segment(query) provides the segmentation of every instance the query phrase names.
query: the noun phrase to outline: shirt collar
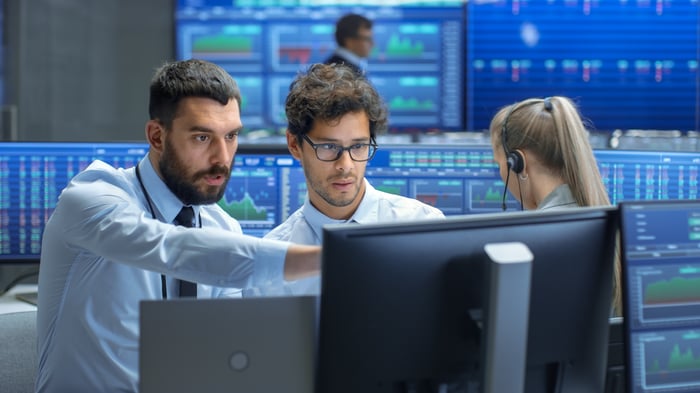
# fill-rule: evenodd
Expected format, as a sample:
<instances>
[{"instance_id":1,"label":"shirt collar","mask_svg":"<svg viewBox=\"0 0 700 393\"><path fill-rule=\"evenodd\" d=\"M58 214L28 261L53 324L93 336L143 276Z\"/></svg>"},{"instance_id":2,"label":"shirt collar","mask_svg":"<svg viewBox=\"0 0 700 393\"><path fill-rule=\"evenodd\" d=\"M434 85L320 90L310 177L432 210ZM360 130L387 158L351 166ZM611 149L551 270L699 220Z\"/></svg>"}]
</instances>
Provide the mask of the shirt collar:
<instances>
[{"instance_id":1,"label":"shirt collar","mask_svg":"<svg viewBox=\"0 0 700 393\"><path fill-rule=\"evenodd\" d=\"M379 194L369 182L364 178L365 186L365 193L357 209L351 218L352 221L362 224L378 222L379 218L378 206Z\"/></svg>"},{"instance_id":2,"label":"shirt collar","mask_svg":"<svg viewBox=\"0 0 700 393\"><path fill-rule=\"evenodd\" d=\"M355 222L356 223L368 223L377 221L377 202L378 196L375 190L366 179L363 179L365 186L365 193L357 209L350 219L346 220L338 220L328 217L322 213L311 204L307 195L306 200L302 208L303 214L318 239L322 239L322 226L328 224L339 224Z\"/></svg>"},{"instance_id":3,"label":"shirt collar","mask_svg":"<svg viewBox=\"0 0 700 393\"><path fill-rule=\"evenodd\" d=\"M180 201L171 191L155 171L147 154L141 161L138 166L143 184L143 186L146 190L155 211L156 217L164 222L172 223L184 204ZM199 206L193 206L195 213L195 217L198 217L199 211Z\"/></svg>"},{"instance_id":4,"label":"shirt collar","mask_svg":"<svg viewBox=\"0 0 700 393\"><path fill-rule=\"evenodd\" d=\"M544 210L556 208L573 206L577 206L577 203L573 196L572 192L567 184L562 184L557 187L549 194L544 198L537 208L537 210Z\"/></svg>"},{"instance_id":5,"label":"shirt collar","mask_svg":"<svg viewBox=\"0 0 700 393\"><path fill-rule=\"evenodd\" d=\"M352 52L342 47L338 47L335 52L338 55L342 57L349 62L364 70L366 67L365 61L363 59Z\"/></svg>"}]
</instances>

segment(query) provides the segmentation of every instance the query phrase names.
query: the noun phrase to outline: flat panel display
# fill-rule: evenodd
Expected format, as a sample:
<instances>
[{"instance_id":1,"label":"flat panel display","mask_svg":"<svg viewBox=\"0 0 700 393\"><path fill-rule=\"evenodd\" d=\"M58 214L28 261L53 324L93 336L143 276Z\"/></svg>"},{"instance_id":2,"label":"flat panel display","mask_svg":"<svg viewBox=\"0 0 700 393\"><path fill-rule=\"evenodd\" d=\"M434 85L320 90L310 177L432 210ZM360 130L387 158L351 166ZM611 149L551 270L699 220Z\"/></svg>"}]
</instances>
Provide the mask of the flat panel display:
<instances>
[{"instance_id":1,"label":"flat panel display","mask_svg":"<svg viewBox=\"0 0 700 393\"><path fill-rule=\"evenodd\" d=\"M363 5L357 2L265 1L193 1L181 0L176 3L175 17L176 55L178 59L199 58L219 64L239 81L243 97L242 109L244 126L250 129L283 129L286 125L284 105L290 83L297 73L312 64L322 62L332 54L336 47L334 35L335 23L344 13L353 12L365 15L373 21L374 48L368 59L367 75L391 109L389 123L391 131L464 130L464 82L464 49L463 7L460 1L421 2L417 1L399 1L380 6Z\"/></svg>"},{"instance_id":2,"label":"flat panel display","mask_svg":"<svg viewBox=\"0 0 700 393\"><path fill-rule=\"evenodd\" d=\"M622 203L620 207L622 216L622 243L624 290L624 313L627 385L629 393L660 392L700 392L700 202L696 201L651 201Z\"/></svg>"},{"instance_id":3,"label":"flat panel display","mask_svg":"<svg viewBox=\"0 0 700 393\"><path fill-rule=\"evenodd\" d=\"M4 30L5 32L4 0L0 0L0 106L5 104L5 66L5 43Z\"/></svg>"},{"instance_id":4,"label":"flat panel display","mask_svg":"<svg viewBox=\"0 0 700 393\"><path fill-rule=\"evenodd\" d=\"M0 142L0 263L38 263L44 226L55 208L59 195L70 179L98 159L116 167L129 168L135 166L147 153L148 145L144 143L115 143L111 142L89 143L54 142ZM305 181L300 165L289 156L286 146L279 145L274 147L242 146L236 156L230 182L224 196L218 203L225 210L240 221L244 233L256 236L262 236L281 222L305 201Z\"/></svg>"},{"instance_id":5,"label":"flat panel display","mask_svg":"<svg viewBox=\"0 0 700 393\"><path fill-rule=\"evenodd\" d=\"M146 143L0 142L0 262L13 262L38 259L44 224L52 213L59 195L70 179L97 158L117 167L129 168L136 165L149 149ZM417 199L440 209L447 215L477 214L502 211L504 183L501 179L490 147L485 145L435 144L382 144L381 140L374 159L367 164L365 176L379 190ZM236 156L229 184L219 205L240 222L244 233L261 237L281 223L305 202L308 193L302 166L289 154L286 144L250 144L242 143ZM595 155L612 203L635 200L697 199L700 158L696 153L639 151L596 150ZM521 206L509 193L505 193L507 211L521 210Z\"/></svg>"},{"instance_id":6,"label":"flat panel display","mask_svg":"<svg viewBox=\"0 0 700 393\"><path fill-rule=\"evenodd\" d=\"M466 1L466 75L466 127L469 131L487 129L491 118L500 107L531 97L562 95L573 98L598 131L609 132L617 129L698 130L698 70L700 35L700 4L695 0L628 1L624 0L599 1L595 0L574 1L568 0L536 1L516 0Z\"/></svg>"}]
</instances>

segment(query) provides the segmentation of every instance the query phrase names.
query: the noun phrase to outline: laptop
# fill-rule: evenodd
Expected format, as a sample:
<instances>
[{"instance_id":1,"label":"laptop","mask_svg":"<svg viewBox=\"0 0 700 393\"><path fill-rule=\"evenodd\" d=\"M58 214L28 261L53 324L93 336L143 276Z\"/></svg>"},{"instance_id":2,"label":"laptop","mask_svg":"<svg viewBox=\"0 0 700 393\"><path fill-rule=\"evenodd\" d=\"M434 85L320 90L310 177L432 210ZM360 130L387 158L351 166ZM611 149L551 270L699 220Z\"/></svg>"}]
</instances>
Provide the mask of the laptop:
<instances>
[{"instance_id":1,"label":"laptop","mask_svg":"<svg viewBox=\"0 0 700 393\"><path fill-rule=\"evenodd\" d=\"M253 393L313 393L316 332L316 314L318 297L312 296L294 297L241 298L235 299L181 299L150 301L142 301L140 305L140 348L139 353L140 393L230 392Z\"/></svg>"},{"instance_id":2,"label":"laptop","mask_svg":"<svg viewBox=\"0 0 700 393\"><path fill-rule=\"evenodd\" d=\"M686 200L680 201L658 200L619 203L621 221L623 297L624 301L623 318L625 342L627 393L655 392L700 392L700 200Z\"/></svg>"}]
</instances>

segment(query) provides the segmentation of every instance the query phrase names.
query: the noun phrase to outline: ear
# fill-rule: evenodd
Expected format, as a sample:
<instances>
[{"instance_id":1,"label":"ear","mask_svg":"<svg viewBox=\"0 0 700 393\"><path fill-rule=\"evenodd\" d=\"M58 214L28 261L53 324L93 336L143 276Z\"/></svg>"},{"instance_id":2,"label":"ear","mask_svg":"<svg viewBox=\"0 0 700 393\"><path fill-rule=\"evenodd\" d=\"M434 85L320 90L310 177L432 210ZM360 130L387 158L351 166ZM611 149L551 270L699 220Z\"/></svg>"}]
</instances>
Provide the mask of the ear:
<instances>
[{"instance_id":1,"label":"ear","mask_svg":"<svg viewBox=\"0 0 700 393\"><path fill-rule=\"evenodd\" d=\"M162 124L156 120L149 120L146 124L145 128L146 138L149 144L151 149L158 153L162 153L164 140L164 132Z\"/></svg>"},{"instance_id":2,"label":"ear","mask_svg":"<svg viewBox=\"0 0 700 393\"><path fill-rule=\"evenodd\" d=\"M286 132L287 144L291 155L296 159L301 161L301 157L302 153L301 151L301 147L296 136L287 130Z\"/></svg>"}]
</instances>

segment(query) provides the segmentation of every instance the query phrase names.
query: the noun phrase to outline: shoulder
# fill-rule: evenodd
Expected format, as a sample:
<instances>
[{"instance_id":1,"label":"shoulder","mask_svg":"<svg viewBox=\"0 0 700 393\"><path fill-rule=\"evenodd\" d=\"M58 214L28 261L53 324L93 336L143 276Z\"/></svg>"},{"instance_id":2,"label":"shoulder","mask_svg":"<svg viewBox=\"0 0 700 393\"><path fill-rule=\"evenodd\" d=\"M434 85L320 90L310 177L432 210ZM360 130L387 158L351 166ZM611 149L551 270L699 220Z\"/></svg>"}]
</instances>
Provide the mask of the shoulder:
<instances>
[{"instance_id":1,"label":"shoulder","mask_svg":"<svg viewBox=\"0 0 700 393\"><path fill-rule=\"evenodd\" d=\"M341 64L348 67L353 70L357 74L362 74L362 69L356 64L337 53L331 56L325 60L324 64Z\"/></svg>"},{"instance_id":2,"label":"shoulder","mask_svg":"<svg viewBox=\"0 0 700 393\"><path fill-rule=\"evenodd\" d=\"M326 64L333 64L344 63L346 60L342 57L335 53L334 54L327 58L324 62Z\"/></svg>"},{"instance_id":3,"label":"shoulder","mask_svg":"<svg viewBox=\"0 0 700 393\"><path fill-rule=\"evenodd\" d=\"M59 233L63 235L76 231L82 236L94 230L96 223L122 219L129 214L131 208L135 213L145 202L141 200L133 169L119 169L100 161L96 161L72 178L60 194L54 210L45 228L45 233Z\"/></svg>"},{"instance_id":4,"label":"shoulder","mask_svg":"<svg viewBox=\"0 0 700 393\"><path fill-rule=\"evenodd\" d=\"M60 199L66 198L89 199L104 196L108 197L113 196L122 199L127 199L134 196L136 184L134 178L133 169L116 168L102 161L96 160L83 170L72 178L61 194Z\"/></svg>"},{"instance_id":5,"label":"shoulder","mask_svg":"<svg viewBox=\"0 0 700 393\"><path fill-rule=\"evenodd\" d=\"M304 216L303 209L300 208L287 218L287 219L264 236L264 238L269 239L291 241L295 233L302 231L308 231L310 228Z\"/></svg>"}]
</instances>

